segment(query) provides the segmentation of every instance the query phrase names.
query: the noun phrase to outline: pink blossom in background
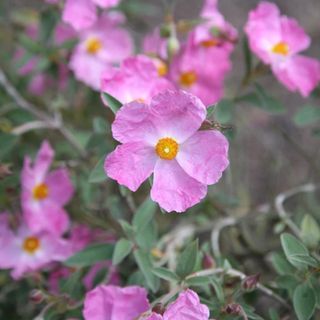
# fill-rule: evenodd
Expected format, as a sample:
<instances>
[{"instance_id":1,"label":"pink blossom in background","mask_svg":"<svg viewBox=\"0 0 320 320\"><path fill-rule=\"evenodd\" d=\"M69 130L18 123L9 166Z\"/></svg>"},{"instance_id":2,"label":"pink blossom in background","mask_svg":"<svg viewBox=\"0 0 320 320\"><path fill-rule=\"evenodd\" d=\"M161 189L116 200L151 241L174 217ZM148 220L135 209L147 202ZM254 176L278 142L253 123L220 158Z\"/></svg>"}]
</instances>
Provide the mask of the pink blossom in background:
<instances>
[{"instance_id":1,"label":"pink blossom in background","mask_svg":"<svg viewBox=\"0 0 320 320\"><path fill-rule=\"evenodd\" d=\"M189 289L179 294L179 296L174 302L169 305L162 316L153 312L146 320L208 320L210 315L208 307L205 305L200 303L200 299L196 292L193 291Z\"/></svg>"},{"instance_id":2,"label":"pink blossom in background","mask_svg":"<svg viewBox=\"0 0 320 320\"><path fill-rule=\"evenodd\" d=\"M115 72L111 73L107 71L102 75L101 86L101 91L111 95L123 103L128 103L134 101L142 101L148 103L153 96L162 91L169 88L173 88L173 86L166 78L162 77L154 62L148 57L140 55L141 56L126 58L119 69L115 69Z\"/></svg>"},{"instance_id":3,"label":"pink blossom in background","mask_svg":"<svg viewBox=\"0 0 320 320\"><path fill-rule=\"evenodd\" d=\"M83 313L85 320L133 320L149 309L149 303L147 297L147 292L144 288L136 286L129 286L123 288L111 285L100 285L86 295L84 303L84 308Z\"/></svg>"},{"instance_id":4,"label":"pink blossom in background","mask_svg":"<svg viewBox=\"0 0 320 320\"><path fill-rule=\"evenodd\" d=\"M298 91L302 96L307 97L318 84L320 80L320 61L298 54L309 47L311 41L309 37L295 19L285 16L281 16L278 7L274 4L269 2L263 1L253 10L249 14L249 18L245 27L245 31L248 37L250 48L263 62L271 66L272 71L278 80L290 91Z\"/></svg>"},{"instance_id":5,"label":"pink blossom in background","mask_svg":"<svg viewBox=\"0 0 320 320\"><path fill-rule=\"evenodd\" d=\"M206 106L216 103L223 97L224 89L224 79L226 75L231 69L231 64L228 53L224 50L215 47L209 48L204 48L200 46L193 46L185 45L174 58L170 70L170 79L175 83L177 87L187 91L199 97Z\"/></svg>"},{"instance_id":6,"label":"pink blossom in background","mask_svg":"<svg viewBox=\"0 0 320 320\"><path fill-rule=\"evenodd\" d=\"M77 33L74 30L74 29L69 26L69 25L62 22L61 22L57 24L54 31L54 43L57 45L61 45L67 41L78 38L77 37Z\"/></svg>"},{"instance_id":7,"label":"pink blossom in background","mask_svg":"<svg viewBox=\"0 0 320 320\"><path fill-rule=\"evenodd\" d=\"M152 32L146 35L143 41L143 52L148 55L161 58L162 59L167 59L167 39L161 37L160 32L160 28L155 28Z\"/></svg>"},{"instance_id":8,"label":"pink blossom in background","mask_svg":"<svg viewBox=\"0 0 320 320\"><path fill-rule=\"evenodd\" d=\"M96 90L100 90L101 77L103 72L107 72L113 73L113 65L121 63L123 59L127 58L133 51L133 44L129 33L119 25L115 21L113 16L103 15L92 28L84 31L80 35L80 42L74 50L70 61L69 66L74 73L76 78Z\"/></svg>"},{"instance_id":9,"label":"pink blossom in background","mask_svg":"<svg viewBox=\"0 0 320 320\"><path fill-rule=\"evenodd\" d=\"M234 44L237 40L237 30L229 23L225 19L218 9L218 0L205 0L204 5L201 12L200 17L204 19L204 22L195 27L191 32L189 36L189 41L192 45L201 46L205 48L215 47L219 47L224 49L229 52L233 50Z\"/></svg>"},{"instance_id":10,"label":"pink blossom in background","mask_svg":"<svg viewBox=\"0 0 320 320\"><path fill-rule=\"evenodd\" d=\"M50 233L38 233L32 232L23 222L15 233L13 232L8 225L5 219L0 219L0 231L5 233L6 238L5 242L5 246L1 247L0 254L0 268L7 269L12 269L11 274L14 279L19 279L26 273L36 271L54 261L62 261L68 258L71 253L70 247L67 241ZM2 241L0 235L0 245Z\"/></svg>"},{"instance_id":11,"label":"pink blossom in background","mask_svg":"<svg viewBox=\"0 0 320 320\"><path fill-rule=\"evenodd\" d=\"M74 191L67 169L62 168L49 172L49 168L53 160L54 152L48 142L44 140L33 164L28 156L25 157L21 178L22 190L21 198L24 218L30 229L35 232L46 231L59 235L65 231L69 225L69 220L67 212L62 207L70 201Z\"/></svg>"},{"instance_id":12,"label":"pink blossom in background","mask_svg":"<svg viewBox=\"0 0 320 320\"><path fill-rule=\"evenodd\" d=\"M168 90L152 98L150 104L135 102L124 105L117 113L112 128L113 137L121 143L105 160L105 171L108 176L135 192L145 180L153 174L153 185L151 191L151 198L167 211L173 211L182 212L199 202L204 198L207 192L207 185L216 183L221 177L228 164L228 140L217 130L203 131L198 131L206 116L206 109L203 103L195 96L183 91L174 91Z\"/></svg>"},{"instance_id":13,"label":"pink blossom in background","mask_svg":"<svg viewBox=\"0 0 320 320\"><path fill-rule=\"evenodd\" d=\"M122 0L92 0L92 2L93 2L97 5L103 8L108 8L117 6L120 2Z\"/></svg>"}]
</instances>

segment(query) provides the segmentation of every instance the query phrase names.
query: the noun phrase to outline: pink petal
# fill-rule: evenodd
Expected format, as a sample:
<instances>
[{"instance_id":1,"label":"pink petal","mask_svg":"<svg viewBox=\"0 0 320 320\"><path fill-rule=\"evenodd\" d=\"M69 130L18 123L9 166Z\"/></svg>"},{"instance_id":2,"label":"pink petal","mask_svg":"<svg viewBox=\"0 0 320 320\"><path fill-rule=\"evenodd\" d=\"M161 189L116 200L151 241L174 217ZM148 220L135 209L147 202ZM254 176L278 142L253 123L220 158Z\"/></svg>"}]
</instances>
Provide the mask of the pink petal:
<instances>
[{"instance_id":1,"label":"pink petal","mask_svg":"<svg viewBox=\"0 0 320 320\"><path fill-rule=\"evenodd\" d=\"M179 147L179 151L177 155L177 161L186 173L203 184L215 184L221 177L223 172L229 164L228 157L228 141L219 131L213 130L208 131L199 131L196 133L181 145Z\"/></svg>"},{"instance_id":2,"label":"pink petal","mask_svg":"<svg viewBox=\"0 0 320 320\"><path fill-rule=\"evenodd\" d=\"M183 212L192 206L200 202L205 196L207 192L207 186L190 177L180 166L176 160L158 160L154 170L154 179L151 191L151 199L159 203L160 207L169 212L174 211L179 212Z\"/></svg>"},{"instance_id":3,"label":"pink petal","mask_svg":"<svg viewBox=\"0 0 320 320\"><path fill-rule=\"evenodd\" d=\"M281 66L276 66L272 69L278 79L291 91L299 91L302 96L307 97L315 88L318 84L320 80L320 62L316 59L303 56L297 55L289 59L285 65Z\"/></svg>"},{"instance_id":4,"label":"pink petal","mask_svg":"<svg viewBox=\"0 0 320 320\"><path fill-rule=\"evenodd\" d=\"M107 8L117 6L120 2L122 0L92 0L95 4L103 8Z\"/></svg>"},{"instance_id":5,"label":"pink petal","mask_svg":"<svg viewBox=\"0 0 320 320\"><path fill-rule=\"evenodd\" d=\"M162 320L163 318L161 315L153 312L151 315L145 318L142 319L144 320Z\"/></svg>"},{"instance_id":6,"label":"pink petal","mask_svg":"<svg viewBox=\"0 0 320 320\"><path fill-rule=\"evenodd\" d=\"M290 53L296 53L303 50L307 49L310 45L311 39L310 41L310 37L306 34L304 30L295 19L286 17L287 16L283 16L282 18L281 16L281 21L282 41L287 44L288 44Z\"/></svg>"},{"instance_id":7,"label":"pink petal","mask_svg":"<svg viewBox=\"0 0 320 320\"><path fill-rule=\"evenodd\" d=\"M61 206L65 205L71 198L73 194L74 190L73 186L70 179L69 174L67 169L59 169L49 173L46 178L45 183L47 184L49 191L49 196L48 196L52 201L53 202L58 205Z\"/></svg>"},{"instance_id":8,"label":"pink petal","mask_svg":"<svg viewBox=\"0 0 320 320\"><path fill-rule=\"evenodd\" d=\"M135 102L131 102L131 103L123 105L117 113L114 121L112 125L112 133L114 138L120 142L125 143L129 142L144 141L152 145L156 143L158 139L158 133L152 118L150 114L148 106L142 103Z\"/></svg>"},{"instance_id":9,"label":"pink petal","mask_svg":"<svg viewBox=\"0 0 320 320\"><path fill-rule=\"evenodd\" d=\"M149 309L149 304L147 298L147 293L145 289L137 286L133 286L122 288L110 285L100 285L93 290L87 293L84 303L84 310L83 312L85 320L133 320Z\"/></svg>"},{"instance_id":10,"label":"pink petal","mask_svg":"<svg viewBox=\"0 0 320 320\"><path fill-rule=\"evenodd\" d=\"M105 171L108 176L118 182L119 184L124 185L133 191L136 191L143 182L152 174L157 158L154 148L148 146L140 142L133 142L131 143L126 143L117 147L112 153L107 156L105 163Z\"/></svg>"},{"instance_id":11,"label":"pink petal","mask_svg":"<svg viewBox=\"0 0 320 320\"><path fill-rule=\"evenodd\" d=\"M206 109L204 105L200 100L200 99L193 95L183 91L175 91L167 90L154 97L153 98L150 105L150 111L153 123L155 124L161 137L170 137L181 143L183 142L195 133L200 127L206 116Z\"/></svg>"},{"instance_id":12,"label":"pink petal","mask_svg":"<svg viewBox=\"0 0 320 320\"><path fill-rule=\"evenodd\" d=\"M176 301L170 304L163 316L163 320L208 320L210 315L208 307L205 305L200 303L200 299L196 292L189 289L180 294Z\"/></svg>"},{"instance_id":13,"label":"pink petal","mask_svg":"<svg viewBox=\"0 0 320 320\"><path fill-rule=\"evenodd\" d=\"M62 18L64 22L68 23L74 27L74 29L78 31L89 27L94 24L97 18L97 14L95 4L90 0L66 0Z\"/></svg>"}]
</instances>

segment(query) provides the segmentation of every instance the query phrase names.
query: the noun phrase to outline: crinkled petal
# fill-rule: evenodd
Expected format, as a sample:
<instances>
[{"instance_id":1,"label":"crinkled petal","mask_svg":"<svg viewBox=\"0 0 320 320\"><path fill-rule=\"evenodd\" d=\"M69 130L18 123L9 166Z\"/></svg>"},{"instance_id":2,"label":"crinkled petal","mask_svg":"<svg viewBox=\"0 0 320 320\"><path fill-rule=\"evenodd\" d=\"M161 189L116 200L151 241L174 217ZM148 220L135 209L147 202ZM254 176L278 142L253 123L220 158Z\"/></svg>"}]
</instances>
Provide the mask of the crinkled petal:
<instances>
[{"instance_id":1,"label":"crinkled petal","mask_svg":"<svg viewBox=\"0 0 320 320\"><path fill-rule=\"evenodd\" d=\"M228 142L224 135L218 131L214 130L208 131L199 131L196 133L181 145L179 147L179 151L177 155L177 161L186 173L203 184L215 184L221 177L223 172L229 164L228 157Z\"/></svg>"},{"instance_id":2,"label":"crinkled petal","mask_svg":"<svg viewBox=\"0 0 320 320\"><path fill-rule=\"evenodd\" d=\"M189 289L180 294L176 301L169 305L163 316L163 320L208 320L210 315L208 307L205 305L200 303L200 299L196 292Z\"/></svg>"},{"instance_id":3,"label":"crinkled petal","mask_svg":"<svg viewBox=\"0 0 320 320\"><path fill-rule=\"evenodd\" d=\"M78 31L89 27L93 25L97 18L96 5L90 0L66 0L62 18L63 21L72 25L74 29Z\"/></svg>"},{"instance_id":4,"label":"crinkled petal","mask_svg":"<svg viewBox=\"0 0 320 320\"><path fill-rule=\"evenodd\" d=\"M155 151L152 147L146 145L140 142L134 142L130 143L126 143L117 147L112 153L107 156L105 163L105 171L108 176L118 182L119 184L124 185L133 191L136 191L143 182L152 174L157 158Z\"/></svg>"},{"instance_id":5,"label":"crinkled petal","mask_svg":"<svg viewBox=\"0 0 320 320\"><path fill-rule=\"evenodd\" d=\"M159 136L159 134L154 123L151 115L150 114L148 106L142 103L135 102L131 102L131 103L123 105L117 113L114 121L112 125L112 133L114 138L120 142L124 143L131 142L143 141L151 145L155 144Z\"/></svg>"},{"instance_id":6,"label":"crinkled petal","mask_svg":"<svg viewBox=\"0 0 320 320\"><path fill-rule=\"evenodd\" d=\"M150 105L150 111L153 123L155 124L161 137L169 137L175 139L178 143L182 143L196 132L200 127L206 116L206 107L200 100L200 99L193 95L181 90L177 91L166 90L153 98Z\"/></svg>"},{"instance_id":7,"label":"crinkled petal","mask_svg":"<svg viewBox=\"0 0 320 320\"><path fill-rule=\"evenodd\" d=\"M277 66L273 67L273 71L278 79L291 91L299 91L302 96L306 97L315 89L318 84L320 80L320 62L316 59L303 56L297 55L289 59L285 65Z\"/></svg>"},{"instance_id":8,"label":"crinkled petal","mask_svg":"<svg viewBox=\"0 0 320 320\"><path fill-rule=\"evenodd\" d=\"M151 191L151 197L155 202L159 203L160 207L169 212L174 211L179 212L183 212L192 206L200 202L205 196L207 192L207 187L190 176L180 167L176 160L158 160L155 167L153 185Z\"/></svg>"},{"instance_id":9,"label":"crinkled petal","mask_svg":"<svg viewBox=\"0 0 320 320\"><path fill-rule=\"evenodd\" d=\"M62 206L69 202L73 194L74 190L73 186L70 179L69 174L67 169L59 169L49 173L46 178L45 182L48 187L49 193L48 197L55 203L60 206Z\"/></svg>"}]
</instances>

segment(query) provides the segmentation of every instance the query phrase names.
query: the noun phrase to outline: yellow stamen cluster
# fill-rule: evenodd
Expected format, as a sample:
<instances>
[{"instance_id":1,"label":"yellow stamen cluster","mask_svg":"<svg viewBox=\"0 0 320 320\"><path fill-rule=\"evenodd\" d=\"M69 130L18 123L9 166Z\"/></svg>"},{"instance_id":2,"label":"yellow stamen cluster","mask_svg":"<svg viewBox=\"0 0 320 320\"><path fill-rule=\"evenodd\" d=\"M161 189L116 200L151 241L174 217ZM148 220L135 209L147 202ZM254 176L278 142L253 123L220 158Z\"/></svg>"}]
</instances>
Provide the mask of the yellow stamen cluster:
<instances>
[{"instance_id":1,"label":"yellow stamen cluster","mask_svg":"<svg viewBox=\"0 0 320 320\"><path fill-rule=\"evenodd\" d=\"M184 87L191 87L197 80L197 74L193 71L189 71L181 74L179 80L180 85Z\"/></svg>"},{"instance_id":2,"label":"yellow stamen cluster","mask_svg":"<svg viewBox=\"0 0 320 320\"><path fill-rule=\"evenodd\" d=\"M213 47L218 45L219 44L218 40L214 39L207 39L209 40L205 40L201 42L201 46L207 48Z\"/></svg>"},{"instance_id":3,"label":"yellow stamen cluster","mask_svg":"<svg viewBox=\"0 0 320 320\"><path fill-rule=\"evenodd\" d=\"M86 50L88 53L93 55L97 53L101 50L102 46L102 42L97 38L96 38L92 37L94 38L89 38L86 43Z\"/></svg>"},{"instance_id":4,"label":"yellow stamen cluster","mask_svg":"<svg viewBox=\"0 0 320 320\"><path fill-rule=\"evenodd\" d=\"M42 183L34 187L33 192L33 198L36 200L43 200L48 197L49 191L48 186L44 183Z\"/></svg>"},{"instance_id":5,"label":"yellow stamen cluster","mask_svg":"<svg viewBox=\"0 0 320 320\"><path fill-rule=\"evenodd\" d=\"M280 42L277 44L272 48L272 52L277 54L285 56L289 54L289 47L287 43L284 42Z\"/></svg>"},{"instance_id":6,"label":"yellow stamen cluster","mask_svg":"<svg viewBox=\"0 0 320 320\"><path fill-rule=\"evenodd\" d=\"M166 76L168 72L168 68L166 64L167 63L162 62L164 61L159 61L157 68L158 74L161 77L165 76L165 74Z\"/></svg>"},{"instance_id":7,"label":"yellow stamen cluster","mask_svg":"<svg viewBox=\"0 0 320 320\"><path fill-rule=\"evenodd\" d=\"M155 148L157 155L162 159L167 160L171 160L175 158L178 152L179 146L177 142L174 139L170 138L166 137L168 138L163 138L159 140Z\"/></svg>"},{"instance_id":8,"label":"yellow stamen cluster","mask_svg":"<svg viewBox=\"0 0 320 320\"><path fill-rule=\"evenodd\" d=\"M31 236L26 238L25 239L23 243L23 250L30 254L34 254L40 247L40 241L37 237Z\"/></svg>"}]
</instances>

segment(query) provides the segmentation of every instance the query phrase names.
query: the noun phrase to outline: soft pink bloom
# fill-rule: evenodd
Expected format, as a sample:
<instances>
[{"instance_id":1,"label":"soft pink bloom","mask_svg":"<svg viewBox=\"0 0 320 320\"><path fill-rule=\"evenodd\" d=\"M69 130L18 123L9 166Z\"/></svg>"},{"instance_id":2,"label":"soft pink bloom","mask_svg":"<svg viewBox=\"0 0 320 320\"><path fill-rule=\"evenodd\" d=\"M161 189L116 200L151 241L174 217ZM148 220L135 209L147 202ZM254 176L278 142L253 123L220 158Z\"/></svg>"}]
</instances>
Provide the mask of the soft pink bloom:
<instances>
[{"instance_id":1,"label":"soft pink bloom","mask_svg":"<svg viewBox=\"0 0 320 320\"><path fill-rule=\"evenodd\" d=\"M97 18L97 9L94 3L90 0L66 0L63 12L62 19L65 22L71 25L75 30L79 31L90 27L96 22Z\"/></svg>"},{"instance_id":2,"label":"soft pink bloom","mask_svg":"<svg viewBox=\"0 0 320 320\"><path fill-rule=\"evenodd\" d=\"M92 2L99 6L103 8L108 8L117 6L120 2L122 0L92 0Z\"/></svg>"},{"instance_id":3,"label":"soft pink bloom","mask_svg":"<svg viewBox=\"0 0 320 320\"><path fill-rule=\"evenodd\" d=\"M259 4L257 8L249 13L249 18L245 28L248 37L251 50L265 63L271 66L273 72L279 81L291 91L299 91L302 96L307 97L317 85L320 80L320 63L318 60L300 55L299 53L309 47L311 41L309 37L295 19L280 15L280 11L275 4L263 1Z\"/></svg>"},{"instance_id":4,"label":"soft pink bloom","mask_svg":"<svg viewBox=\"0 0 320 320\"><path fill-rule=\"evenodd\" d=\"M152 32L146 35L143 41L143 52L148 55L153 56L159 57L162 59L166 59L167 57L167 39L161 37L160 32L160 28L155 28Z\"/></svg>"},{"instance_id":5,"label":"soft pink bloom","mask_svg":"<svg viewBox=\"0 0 320 320\"><path fill-rule=\"evenodd\" d=\"M237 38L237 30L230 24L224 19L223 15L219 12L218 7L218 0L205 0L200 16L204 21L191 32L189 36L189 41L194 45L200 45L204 47L211 47L215 46L231 51Z\"/></svg>"},{"instance_id":6,"label":"soft pink bloom","mask_svg":"<svg viewBox=\"0 0 320 320\"><path fill-rule=\"evenodd\" d=\"M54 43L57 45L62 45L63 43L72 39L76 39L77 35L73 28L72 29L69 25L62 22L59 22L55 28L54 33Z\"/></svg>"},{"instance_id":7,"label":"soft pink bloom","mask_svg":"<svg viewBox=\"0 0 320 320\"><path fill-rule=\"evenodd\" d=\"M180 51L180 53L175 56L170 69L170 77L177 87L187 91L199 97L206 106L216 103L223 97L224 89L224 78L231 68L231 64L228 52L215 47L207 48L200 46L195 46L185 45Z\"/></svg>"},{"instance_id":8,"label":"soft pink bloom","mask_svg":"<svg viewBox=\"0 0 320 320\"><path fill-rule=\"evenodd\" d=\"M200 303L199 297L196 292L189 289L179 294L179 295L176 301L175 301L169 305L163 316L153 313L145 320L209 320L209 310L207 306Z\"/></svg>"},{"instance_id":9,"label":"soft pink bloom","mask_svg":"<svg viewBox=\"0 0 320 320\"><path fill-rule=\"evenodd\" d=\"M133 45L129 33L124 29L114 20L113 16L103 15L92 28L84 31L80 34L80 42L75 48L71 58L69 66L74 73L76 78L96 90L100 90L101 76L107 70L112 73L113 71L112 65L121 63L122 60L130 56L133 50Z\"/></svg>"},{"instance_id":10,"label":"soft pink bloom","mask_svg":"<svg viewBox=\"0 0 320 320\"><path fill-rule=\"evenodd\" d=\"M44 73L40 73L36 74L31 78L29 83L28 86L28 91L33 94L39 96L40 96L53 84L53 80Z\"/></svg>"},{"instance_id":11,"label":"soft pink bloom","mask_svg":"<svg viewBox=\"0 0 320 320\"><path fill-rule=\"evenodd\" d=\"M16 279L21 278L26 273L36 271L46 266L51 262L56 261L62 261L69 257L71 253L69 244L66 240L48 233L34 233L24 224L21 225L15 233L9 227L5 220L1 219L0 228L1 233L4 232L6 237L4 246L1 246L0 255L0 268L8 269L12 269L11 276ZM0 245L2 241L0 236Z\"/></svg>"},{"instance_id":12,"label":"soft pink bloom","mask_svg":"<svg viewBox=\"0 0 320 320\"><path fill-rule=\"evenodd\" d=\"M21 180L22 184L22 205L25 220L31 230L35 232L44 231L48 231L57 234L63 233L68 227L69 223L69 219L67 214L63 207L72 197L74 189L70 180L67 169L59 169L49 172L49 168L53 160L54 152L48 142L44 140L32 166L30 157L25 157Z\"/></svg>"},{"instance_id":13,"label":"soft pink bloom","mask_svg":"<svg viewBox=\"0 0 320 320\"><path fill-rule=\"evenodd\" d=\"M123 288L110 285L100 285L86 295L84 303L84 309L83 313L85 320L133 320L149 309L149 303L147 297L147 293L145 289L137 286L131 286Z\"/></svg>"},{"instance_id":14,"label":"soft pink bloom","mask_svg":"<svg viewBox=\"0 0 320 320\"><path fill-rule=\"evenodd\" d=\"M101 88L102 92L105 92L111 95L123 103L128 103L134 101L143 101L148 103L153 96L168 88L173 88L173 85L165 78L159 74L154 62L150 58L141 55L141 56L132 57L128 58L122 63L121 68L111 73L108 71L102 75Z\"/></svg>"},{"instance_id":15,"label":"soft pink bloom","mask_svg":"<svg viewBox=\"0 0 320 320\"><path fill-rule=\"evenodd\" d=\"M206 116L206 109L203 103L196 97L184 91L172 91L168 90L152 98L150 104L135 102L124 105L117 113L112 128L113 137L121 143L112 153L107 156L105 163L105 171L108 176L135 192L143 182L154 173L151 193L151 198L167 211L173 211L182 212L199 202L204 198L207 192L207 185L216 183L221 177L222 173L228 165L228 140L217 130L203 131L198 131Z\"/></svg>"}]
</instances>

